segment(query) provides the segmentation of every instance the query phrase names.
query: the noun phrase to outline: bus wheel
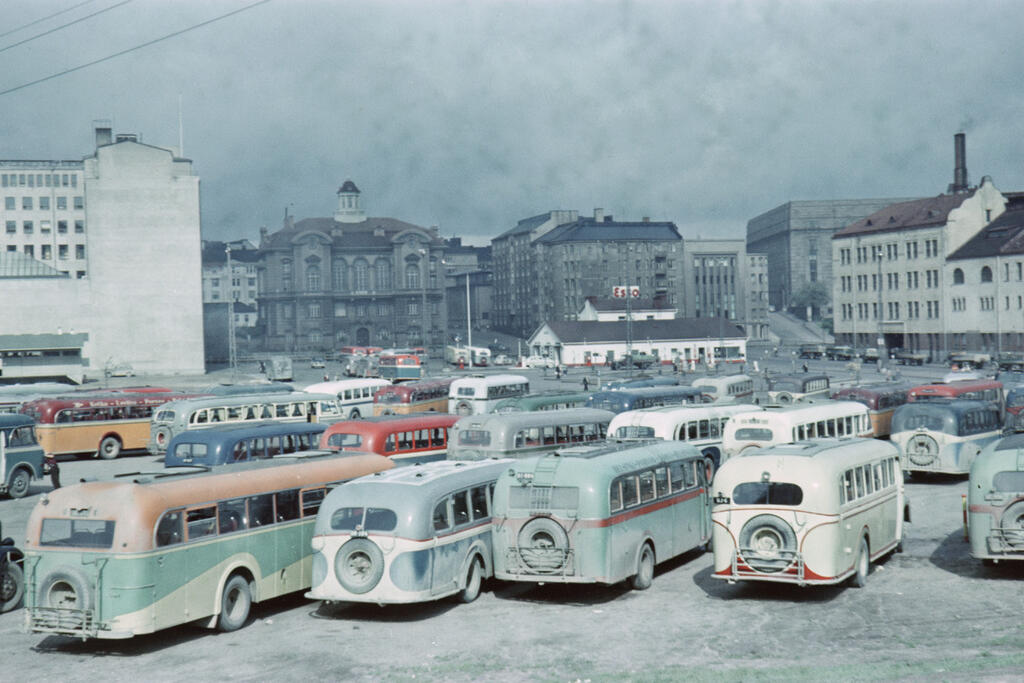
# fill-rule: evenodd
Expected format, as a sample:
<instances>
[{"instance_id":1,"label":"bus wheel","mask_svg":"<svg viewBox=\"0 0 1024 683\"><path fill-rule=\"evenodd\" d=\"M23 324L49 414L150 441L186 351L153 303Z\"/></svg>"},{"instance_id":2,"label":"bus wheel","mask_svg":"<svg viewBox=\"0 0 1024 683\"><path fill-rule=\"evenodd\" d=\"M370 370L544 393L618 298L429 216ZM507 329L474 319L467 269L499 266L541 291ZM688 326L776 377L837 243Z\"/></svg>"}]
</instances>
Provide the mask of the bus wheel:
<instances>
[{"instance_id":1,"label":"bus wheel","mask_svg":"<svg viewBox=\"0 0 1024 683\"><path fill-rule=\"evenodd\" d=\"M349 419L356 420L360 419L361 415L358 409L353 409L349 415Z\"/></svg>"},{"instance_id":2,"label":"bus wheel","mask_svg":"<svg viewBox=\"0 0 1024 683\"><path fill-rule=\"evenodd\" d=\"M1018 501L1007 508L1001 518L1000 525L1003 537L1007 544L1015 549L1024 549L1024 501Z\"/></svg>"},{"instance_id":3,"label":"bus wheel","mask_svg":"<svg viewBox=\"0 0 1024 683\"><path fill-rule=\"evenodd\" d=\"M7 612L20 606L24 592L24 575L20 566L9 559L4 562L3 567L0 571L0 613Z\"/></svg>"},{"instance_id":4,"label":"bus wheel","mask_svg":"<svg viewBox=\"0 0 1024 683\"><path fill-rule=\"evenodd\" d=\"M221 600L221 609L218 621L218 629L224 632L234 631L242 627L248 621L252 599L248 581L242 575L236 574L230 578L225 586Z\"/></svg>"},{"instance_id":5,"label":"bus wheel","mask_svg":"<svg viewBox=\"0 0 1024 683\"><path fill-rule=\"evenodd\" d=\"M463 603L472 603L479 595L481 590L482 580L482 570L480 560L475 556L471 561L469 570L467 576L465 587L459 595L459 600Z\"/></svg>"},{"instance_id":6,"label":"bus wheel","mask_svg":"<svg viewBox=\"0 0 1024 683\"><path fill-rule=\"evenodd\" d=\"M29 472L24 469L17 469L11 476L8 482L7 489L8 496L12 498L23 498L28 492L31 478Z\"/></svg>"},{"instance_id":7,"label":"bus wheel","mask_svg":"<svg viewBox=\"0 0 1024 683\"><path fill-rule=\"evenodd\" d=\"M856 560L855 571L851 579L851 585L855 587L865 587L870 569L869 545L866 538L862 538L858 555Z\"/></svg>"},{"instance_id":8,"label":"bus wheel","mask_svg":"<svg viewBox=\"0 0 1024 683\"><path fill-rule=\"evenodd\" d=\"M642 548L638 560L636 574L631 578L630 583L631 587L636 590L645 590L651 586L653 579L655 560L654 552L652 548L649 544L645 543Z\"/></svg>"},{"instance_id":9,"label":"bus wheel","mask_svg":"<svg viewBox=\"0 0 1024 683\"><path fill-rule=\"evenodd\" d=\"M120 453L122 444L118 438L114 436L107 436L101 440L98 451L99 456L103 459L116 459Z\"/></svg>"},{"instance_id":10,"label":"bus wheel","mask_svg":"<svg viewBox=\"0 0 1024 683\"><path fill-rule=\"evenodd\" d=\"M466 402L460 402L456 408L456 414L463 416L467 416L472 414L472 407Z\"/></svg>"}]
</instances>

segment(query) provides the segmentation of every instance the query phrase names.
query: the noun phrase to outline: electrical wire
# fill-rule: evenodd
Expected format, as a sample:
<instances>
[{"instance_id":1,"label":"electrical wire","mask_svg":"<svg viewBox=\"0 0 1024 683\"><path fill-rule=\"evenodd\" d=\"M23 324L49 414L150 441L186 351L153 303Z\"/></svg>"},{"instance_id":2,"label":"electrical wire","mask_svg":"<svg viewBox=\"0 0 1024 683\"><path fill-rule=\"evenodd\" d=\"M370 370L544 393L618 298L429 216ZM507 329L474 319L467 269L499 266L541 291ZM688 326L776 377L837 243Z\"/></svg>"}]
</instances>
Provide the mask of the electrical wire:
<instances>
[{"instance_id":1,"label":"electrical wire","mask_svg":"<svg viewBox=\"0 0 1024 683\"><path fill-rule=\"evenodd\" d=\"M96 60L79 65L5 90L0 91L1 96L78 71L116 58L183 34L253 8L271 1L272 0L259 0L249 5L180 30L121 51Z\"/></svg>"},{"instance_id":2,"label":"electrical wire","mask_svg":"<svg viewBox=\"0 0 1024 683\"><path fill-rule=\"evenodd\" d=\"M0 48L0 53L24 44L53 33L91 18L134 1L132 0L123 0L121 2L80 18L62 25L43 32L4 47Z\"/></svg>"},{"instance_id":3,"label":"electrical wire","mask_svg":"<svg viewBox=\"0 0 1024 683\"><path fill-rule=\"evenodd\" d=\"M2 33L0 33L1 38L34 25L45 21L95 1L96 0L85 0L85 1L73 6L33 21Z\"/></svg>"}]
</instances>

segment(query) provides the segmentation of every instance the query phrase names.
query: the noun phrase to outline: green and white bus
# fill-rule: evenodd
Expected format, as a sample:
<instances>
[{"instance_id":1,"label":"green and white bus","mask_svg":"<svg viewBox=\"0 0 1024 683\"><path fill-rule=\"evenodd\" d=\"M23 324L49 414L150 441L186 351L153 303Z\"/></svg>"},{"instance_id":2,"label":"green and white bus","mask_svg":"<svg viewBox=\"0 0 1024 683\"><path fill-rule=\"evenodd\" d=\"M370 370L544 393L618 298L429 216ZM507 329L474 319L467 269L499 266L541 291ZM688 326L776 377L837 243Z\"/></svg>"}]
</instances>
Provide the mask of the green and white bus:
<instances>
[{"instance_id":1,"label":"green and white bus","mask_svg":"<svg viewBox=\"0 0 1024 683\"><path fill-rule=\"evenodd\" d=\"M632 587L639 590L650 587L656 564L707 544L711 536L710 503L704 472L704 456L694 446L672 442L653 442L595 445L565 449L549 455L516 461L497 481L493 499L493 544L495 577L507 581L612 584L628 578Z\"/></svg>"},{"instance_id":2,"label":"green and white bus","mask_svg":"<svg viewBox=\"0 0 1024 683\"><path fill-rule=\"evenodd\" d=\"M298 454L191 473L128 474L118 480L77 484L43 495L28 521L24 563L27 631L91 638L127 638L190 622L231 632L247 622L251 603L310 588L312 568L311 540L319 504L333 487L350 479L393 467L391 460L372 453L302 457Z\"/></svg>"},{"instance_id":3,"label":"green and white bus","mask_svg":"<svg viewBox=\"0 0 1024 683\"><path fill-rule=\"evenodd\" d=\"M1014 433L987 445L971 464L968 492L968 505L967 526L972 556L989 564L1005 560L1024 560L1024 433Z\"/></svg>"},{"instance_id":4,"label":"green and white bus","mask_svg":"<svg viewBox=\"0 0 1024 683\"><path fill-rule=\"evenodd\" d=\"M592 408L572 408L560 410L474 415L461 418L450 428L447 460L479 460L491 458L519 458L551 452L556 449L605 441L609 423L614 416L613 412Z\"/></svg>"}]
</instances>

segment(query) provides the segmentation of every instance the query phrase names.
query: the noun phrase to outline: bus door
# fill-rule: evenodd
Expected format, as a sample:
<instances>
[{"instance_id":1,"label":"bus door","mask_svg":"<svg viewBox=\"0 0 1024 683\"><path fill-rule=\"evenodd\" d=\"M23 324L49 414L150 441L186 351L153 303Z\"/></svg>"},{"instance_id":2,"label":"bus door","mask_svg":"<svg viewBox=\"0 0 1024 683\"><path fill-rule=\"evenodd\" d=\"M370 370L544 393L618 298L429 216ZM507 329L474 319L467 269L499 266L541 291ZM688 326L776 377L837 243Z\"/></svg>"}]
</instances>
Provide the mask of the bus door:
<instances>
[{"instance_id":1,"label":"bus door","mask_svg":"<svg viewBox=\"0 0 1024 683\"><path fill-rule=\"evenodd\" d=\"M457 558L454 544L445 542L454 529L453 516L457 506L453 504L452 496L447 496L436 503L432 514L433 536L433 541L430 553L430 593L434 595L447 591L454 587L456 572L455 562ZM464 492L461 497L466 498ZM468 515L468 506L465 511Z\"/></svg>"}]
</instances>

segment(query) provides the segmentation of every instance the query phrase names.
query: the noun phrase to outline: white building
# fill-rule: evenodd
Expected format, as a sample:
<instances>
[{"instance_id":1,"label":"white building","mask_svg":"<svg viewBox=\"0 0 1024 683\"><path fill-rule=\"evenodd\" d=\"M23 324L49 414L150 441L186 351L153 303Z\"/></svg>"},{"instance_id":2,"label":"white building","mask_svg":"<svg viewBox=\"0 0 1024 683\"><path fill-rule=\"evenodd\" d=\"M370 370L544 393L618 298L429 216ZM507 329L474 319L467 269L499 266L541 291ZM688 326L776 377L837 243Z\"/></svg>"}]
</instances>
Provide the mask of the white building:
<instances>
[{"instance_id":1,"label":"white building","mask_svg":"<svg viewBox=\"0 0 1024 683\"><path fill-rule=\"evenodd\" d=\"M586 299L577 317L578 321L600 321L605 322L630 319L635 320L670 320L676 317L678 310L663 302L650 299L636 299L628 301L624 299L603 299L592 296Z\"/></svg>"},{"instance_id":2,"label":"white building","mask_svg":"<svg viewBox=\"0 0 1024 683\"><path fill-rule=\"evenodd\" d=\"M8 176L8 188L0 186L5 208L2 220L22 223L8 244L27 254L26 246L31 245L33 255L40 256L49 242L57 270L67 272L67 277L9 276L0 281L0 314L6 334L46 334L60 331L89 334L82 355L88 359L87 377L101 377L105 366L130 364L136 373L196 373L204 371L200 244L199 179L193 172L191 160L180 158L174 150L141 143L136 135L111 136L111 128L97 127L95 153L83 160L77 176L68 165L67 214L61 212L58 201L65 191L63 166L60 170L60 189L54 187L58 166L51 172L50 191L46 186L48 162L17 162L37 165L34 197L49 196L52 214L49 234L24 233L24 220L40 221L36 200L32 209L7 210L11 197L16 207L28 205L23 198L31 194L28 184L22 187L19 168L16 188L9 185L14 171L0 162ZM68 236L69 265L64 269L60 255L63 235ZM68 233L61 232L60 220L68 220ZM75 233L77 220L82 220L82 233ZM32 219L20 215L31 210ZM75 189L70 177L79 178Z\"/></svg>"}]
</instances>

